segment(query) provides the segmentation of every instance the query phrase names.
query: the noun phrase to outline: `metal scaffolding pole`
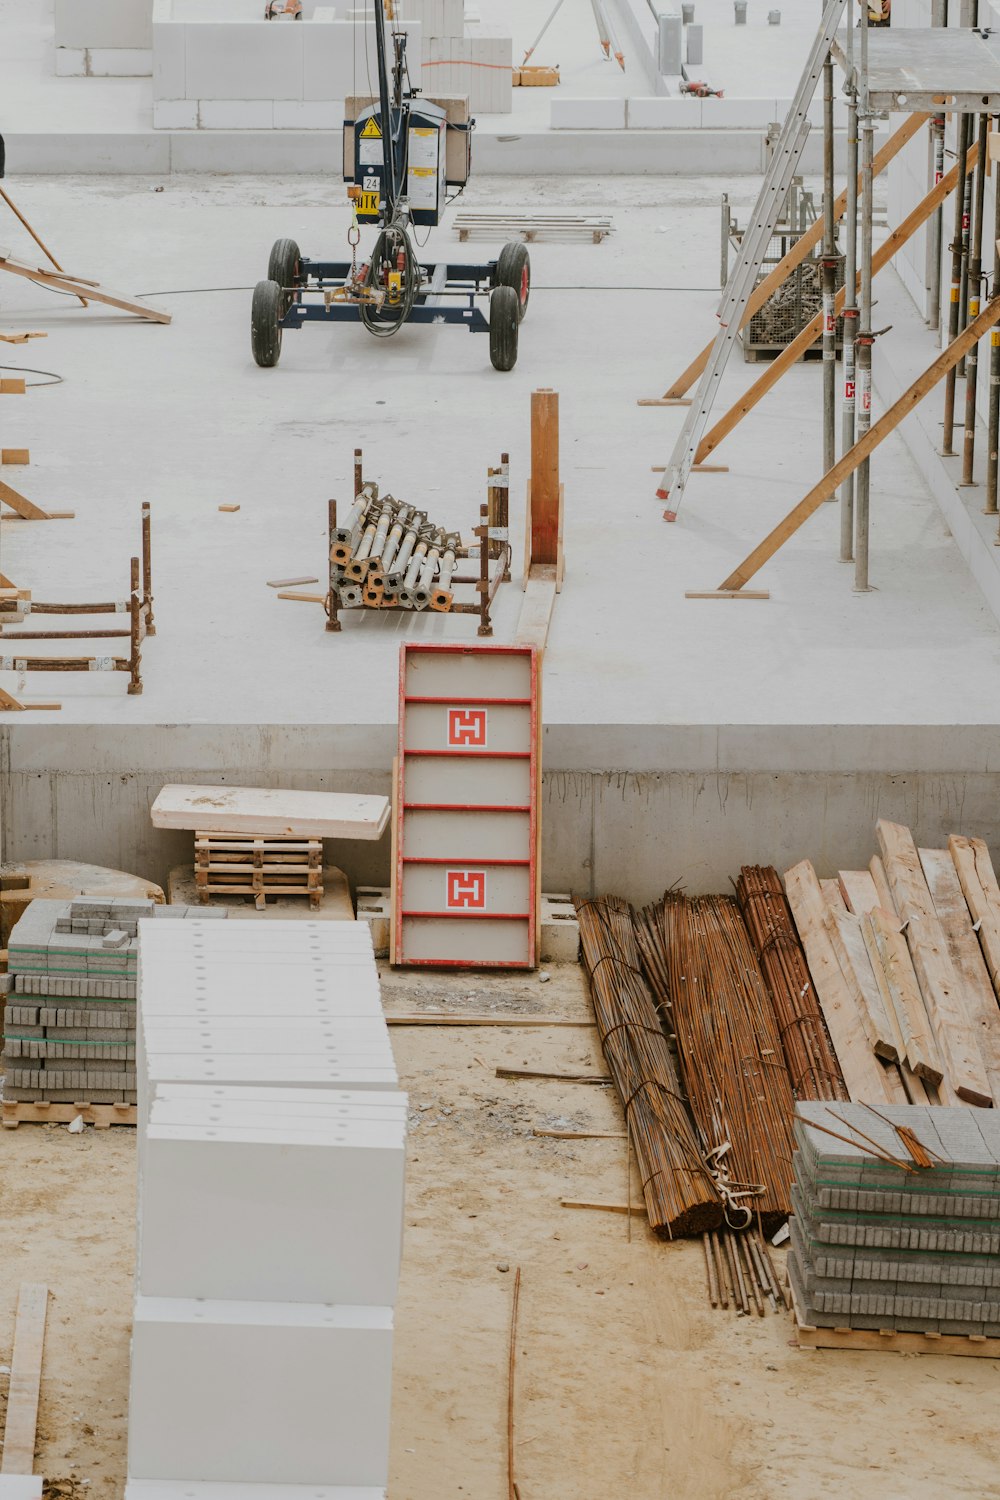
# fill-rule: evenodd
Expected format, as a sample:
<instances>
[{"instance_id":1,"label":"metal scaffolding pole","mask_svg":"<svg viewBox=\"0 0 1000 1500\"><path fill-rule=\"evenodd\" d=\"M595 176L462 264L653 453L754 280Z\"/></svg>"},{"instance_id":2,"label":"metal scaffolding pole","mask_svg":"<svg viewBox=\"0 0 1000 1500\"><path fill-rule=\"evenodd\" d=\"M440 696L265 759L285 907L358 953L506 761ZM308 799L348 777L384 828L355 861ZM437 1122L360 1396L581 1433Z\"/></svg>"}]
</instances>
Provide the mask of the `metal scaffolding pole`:
<instances>
[{"instance_id":1,"label":"metal scaffolding pole","mask_svg":"<svg viewBox=\"0 0 1000 1500\"><path fill-rule=\"evenodd\" d=\"M950 248L952 257L948 328L948 344L959 334L960 300L963 249L963 225L967 179L965 175L971 132L971 117L962 113L957 122L959 180L956 186L954 212L954 233ZM953 456L956 372L953 367L946 376L944 412L943 456Z\"/></svg>"},{"instance_id":2,"label":"metal scaffolding pole","mask_svg":"<svg viewBox=\"0 0 1000 1500\"><path fill-rule=\"evenodd\" d=\"M861 277L857 342L857 368L860 405L857 416L858 441L862 440L871 427L872 305L873 192L874 120L870 108L868 84L868 5L862 4L860 71L861 95L859 113L861 132L862 219L861 236ZM855 521L855 592L869 591L869 534L870 460L866 457L857 470Z\"/></svg>"},{"instance_id":3,"label":"metal scaffolding pole","mask_svg":"<svg viewBox=\"0 0 1000 1500\"><path fill-rule=\"evenodd\" d=\"M848 199L845 217L845 299L843 313L843 390L841 451L846 454L853 446L855 437L855 337L858 313L856 295L857 266L858 160L859 154L857 96L853 89L849 103L847 151ZM853 561L854 499L854 473L844 479L840 493L840 560L847 563Z\"/></svg>"},{"instance_id":4,"label":"metal scaffolding pole","mask_svg":"<svg viewBox=\"0 0 1000 1500\"><path fill-rule=\"evenodd\" d=\"M970 246L969 277L968 321L975 321L980 311L986 170L988 116L983 112L979 117L978 154L975 172L974 217ZM977 391L978 377L978 345L973 343L966 360L965 423L963 446L963 462L962 485L973 485Z\"/></svg>"},{"instance_id":5,"label":"metal scaffolding pole","mask_svg":"<svg viewBox=\"0 0 1000 1500\"><path fill-rule=\"evenodd\" d=\"M1000 330L992 329L990 340L988 450L985 515L994 515L998 513L998 462L1000 458ZM994 216L994 255L992 293L995 297L1000 289L1000 162L994 174L995 211Z\"/></svg>"},{"instance_id":6,"label":"metal scaffolding pole","mask_svg":"<svg viewBox=\"0 0 1000 1500\"><path fill-rule=\"evenodd\" d=\"M829 54L824 65L824 232L821 268L821 281L823 316L822 358L823 362L823 472L829 472L836 461L836 318L834 310L838 261L835 233L834 190L834 91L833 57Z\"/></svg>"},{"instance_id":7,"label":"metal scaffolding pole","mask_svg":"<svg viewBox=\"0 0 1000 1500\"><path fill-rule=\"evenodd\" d=\"M928 325L933 330L939 329L941 320L942 263L943 245L943 206L934 213L928 230L929 252ZM940 182L944 174L944 154L945 118L943 114L934 117L930 134L933 163L933 184Z\"/></svg>"}]
</instances>

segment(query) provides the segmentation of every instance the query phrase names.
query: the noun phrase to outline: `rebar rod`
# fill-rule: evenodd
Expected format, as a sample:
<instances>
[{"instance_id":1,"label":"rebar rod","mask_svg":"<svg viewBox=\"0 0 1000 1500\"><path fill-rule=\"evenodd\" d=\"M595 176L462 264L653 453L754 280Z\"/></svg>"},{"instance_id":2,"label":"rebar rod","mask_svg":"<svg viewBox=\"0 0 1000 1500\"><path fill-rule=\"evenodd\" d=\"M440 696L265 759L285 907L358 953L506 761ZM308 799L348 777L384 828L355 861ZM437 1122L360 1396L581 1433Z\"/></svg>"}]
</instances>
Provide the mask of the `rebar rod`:
<instances>
[{"instance_id":1,"label":"rebar rod","mask_svg":"<svg viewBox=\"0 0 1000 1500\"><path fill-rule=\"evenodd\" d=\"M857 386L860 399L857 414L857 437L860 442L871 427L872 397L872 264L873 242L873 152L874 121L865 100L865 116L860 120L861 130L862 219L861 230L861 277L857 339ZM870 459L866 457L858 467L856 482L855 521L855 591L864 592L869 590L869 549ZM863 54L866 50L868 8L866 3L862 7L863 22L862 35Z\"/></svg>"},{"instance_id":2,"label":"rebar rod","mask_svg":"<svg viewBox=\"0 0 1000 1500\"><path fill-rule=\"evenodd\" d=\"M985 515L996 515L998 511L998 465L1000 461L1000 330L993 328L990 335L990 355L988 405L988 449ZM995 297L1000 286L1000 162L994 174L994 190L995 206L993 238L994 242L994 255L992 293Z\"/></svg>"},{"instance_id":3,"label":"rebar rod","mask_svg":"<svg viewBox=\"0 0 1000 1500\"><path fill-rule=\"evenodd\" d=\"M943 205L935 210L928 228L928 255L930 272L928 294L928 325L933 330L939 330L941 319L942 263L943 245ZM931 140L933 183L936 187L944 175L945 117L942 113L933 118L930 135Z\"/></svg>"}]
</instances>

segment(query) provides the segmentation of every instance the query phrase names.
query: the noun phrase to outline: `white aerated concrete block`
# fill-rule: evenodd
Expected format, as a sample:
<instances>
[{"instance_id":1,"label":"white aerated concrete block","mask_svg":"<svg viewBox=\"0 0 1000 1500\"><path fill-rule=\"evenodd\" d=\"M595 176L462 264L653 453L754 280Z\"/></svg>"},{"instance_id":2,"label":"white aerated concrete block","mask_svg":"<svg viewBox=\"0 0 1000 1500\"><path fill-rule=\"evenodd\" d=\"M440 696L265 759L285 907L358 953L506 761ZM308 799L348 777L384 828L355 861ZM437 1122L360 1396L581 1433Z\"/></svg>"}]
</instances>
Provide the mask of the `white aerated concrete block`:
<instances>
[{"instance_id":1,"label":"white aerated concrete block","mask_svg":"<svg viewBox=\"0 0 1000 1500\"><path fill-rule=\"evenodd\" d=\"M153 100L153 123L155 129L195 129L198 124L198 101L182 99L180 100Z\"/></svg>"},{"instance_id":2,"label":"white aerated concrete block","mask_svg":"<svg viewBox=\"0 0 1000 1500\"><path fill-rule=\"evenodd\" d=\"M654 129L701 128L701 101L694 98L642 97L631 97L627 102L627 121L629 129Z\"/></svg>"},{"instance_id":3,"label":"white aerated concrete block","mask_svg":"<svg viewBox=\"0 0 1000 1500\"><path fill-rule=\"evenodd\" d=\"M224 1119L211 1120L205 1107L201 1123L178 1125L149 1124L144 1151L140 1204L138 1287L148 1296L391 1306L396 1298L401 1250L405 1159L405 1123L364 1119L311 1118L305 1115L261 1121L260 1113L223 1111Z\"/></svg>"},{"instance_id":4,"label":"white aerated concrete block","mask_svg":"<svg viewBox=\"0 0 1000 1500\"><path fill-rule=\"evenodd\" d=\"M43 1500L43 1489L44 1481L42 1476L28 1475L14 1475L0 1475L0 1500Z\"/></svg>"},{"instance_id":5,"label":"white aerated concrete block","mask_svg":"<svg viewBox=\"0 0 1000 1500\"><path fill-rule=\"evenodd\" d=\"M85 50L59 46L55 51L55 70L56 76L64 77L85 76L87 68L87 55Z\"/></svg>"},{"instance_id":6,"label":"white aerated concrete block","mask_svg":"<svg viewBox=\"0 0 1000 1500\"><path fill-rule=\"evenodd\" d=\"M553 129L598 130L623 129L626 124L626 100L622 98L591 98L587 99L555 98L550 103L550 124Z\"/></svg>"},{"instance_id":7,"label":"white aerated concrete block","mask_svg":"<svg viewBox=\"0 0 1000 1500\"><path fill-rule=\"evenodd\" d=\"M131 77L150 76L153 69L153 54L151 49L127 48L91 48L88 52L89 67L88 72L90 76L107 77Z\"/></svg>"},{"instance_id":8,"label":"white aerated concrete block","mask_svg":"<svg viewBox=\"0 0 1000 1500\"><path fill-rule=\"evenodd\" d=\"M173 1479L178 1473L204 1482L383 1486L387 1483L393 1314L386 1308L152 1298L138 1296L133 1325L128 1467L130 1479Z\"/></svg>"},{"instance_id":9,"label":"white aerated concrete block","mask_svg":"<svg viewBox=\"0 0 1000 1500\"><path fill-rule=\"evenodd\" d=\"M201 128L233 130L250 129L273 129L273 101L260 99L234 100L201 99L198 103L198 117Z\"/></svg>"},{"instance_id":10,"label":"white aerated concrete block","mask_svg":"<svg viewBox=\"0 0 1000 1500\"><path fill-rule=\"evenodd\" d=\"M297 97L307 100L338 101L366 89L369 73L373 76L376 49L374 25L358 25L345 19L318 25L307 23L302 26L307 35L304 57L303 87ZM416 23L404 23L407 36L407 59L411 74L416 81L421 61L421 26Z\"/></svg>"},{"instance_id":11,"label":"white aerated concrete block","mask_svg":"<svg viewBox=\"0 0 1000 1500\"><path fill-rule=\"evenodd\" d=\"M186 96L203 100L254 100L301 99L303 84L303 35L308 29L311 38L311 23L297 23L283 26L261 20L243 24L200 22L185 25L186 71Z\"/></svg>"},{"instance_id":12,"label":"white aerated concrete block","mask_svg":"<svg viewBox=\"0 0 1000 1500\"><path fill-rule=\"evenodd\" d=\"M54 11L55 42L57 47L113 49L148 49L151 45L151 5L148 0L55 0Z\"/></svg>"},{"instance_id":13,"label":"white aerated concrete block","mask_svg":"<svg viewBox=\"0 0 1000 1500\"><path fill-rule=\"evenodd\" d=\"M153 18L153 100L179 100L186 98L186 57L185 28L169 21L170 0L155 0Z\"/></svg>"},{"instance_id":14,"label":"white aerated concrete block","mask_svg":"<svg viewBox=\"0 0 1000 1500\"><path fill-rule=\"evenodd\" d=\"M342 128L344 113L343 104L318 101L274 101L274 129L332 130Z\"/></svg>"},{"instance_id":15,"label":"white aerated concrete block","mask_svg":"<svg viewBox=\"0 0 1000 1500\"><path fill-rule=\"evenodd\" d=\"M124 1500L385 1500L386 1493L383 1488L347 1487L325 1485L259 1484L232 1484L174 1480L129 1480L126 1485Z\"/></svg>"}]
</instances>

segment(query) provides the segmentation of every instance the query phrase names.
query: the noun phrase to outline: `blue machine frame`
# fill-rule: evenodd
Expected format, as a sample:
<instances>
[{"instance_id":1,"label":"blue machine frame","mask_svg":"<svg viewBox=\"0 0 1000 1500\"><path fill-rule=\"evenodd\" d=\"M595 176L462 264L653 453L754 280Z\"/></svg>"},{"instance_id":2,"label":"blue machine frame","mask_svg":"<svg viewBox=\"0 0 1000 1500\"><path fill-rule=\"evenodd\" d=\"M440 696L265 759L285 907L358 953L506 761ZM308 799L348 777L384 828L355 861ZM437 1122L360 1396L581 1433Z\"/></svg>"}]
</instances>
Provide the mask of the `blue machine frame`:
<instances>
[{"instance_id":1,"label":"blue machine frame","mask_svg":"<svg viewBox=\"0 0 1000 1500\"><path fill-rule=\"evenodd\" d=\"M495 284L497 261L475 264L421 263L421 268L430 277L414 302L405 321L426 324L440 323L464 325L472 332L489 332L489 319L476 301L476 297L488 297ZM352 271L352 262L311 260L303 257L299 262L302 284L295 287L289 308L279 322L283 330L298 328L308 321L359 321L359 304L350 302L306 302L307 294L320 295L346 285ZM398 320L397 310L386 302L378 314L378 320L387 323Z\"/></svg>"}]
</instances>

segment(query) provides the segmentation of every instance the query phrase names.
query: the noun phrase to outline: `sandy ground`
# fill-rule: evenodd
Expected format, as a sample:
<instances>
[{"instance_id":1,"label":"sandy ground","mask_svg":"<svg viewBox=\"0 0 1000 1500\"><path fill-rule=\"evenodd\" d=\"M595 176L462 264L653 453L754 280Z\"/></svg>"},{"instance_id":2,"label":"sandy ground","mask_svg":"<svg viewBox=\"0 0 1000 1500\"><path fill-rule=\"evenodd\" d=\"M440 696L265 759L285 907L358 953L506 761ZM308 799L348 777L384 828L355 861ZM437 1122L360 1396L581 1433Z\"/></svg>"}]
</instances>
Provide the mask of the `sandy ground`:
<instances>
[{"instance_id":1,"label":"sandy ground","mask_svg":"<svg viewBox=\"0 0 1000 1500\"><path fill-rule=\"evenodd\" d=\"M533 1126L619 1131L621 1112L609 1089L495 1078L497 1065L592 1071L600 1063L592 1030L395 1028L393 1047L412 1104L403 1276L398 1312L390 1500L505 1500L506 1363L514 1272L523 1271L517 1356L516 1469L522 1500L581 1500L626 1494L633 1500L751 1500L877 1497L881 1500L986 1500L1000 1495L995 1458L1000 1363L967 1359L797 1351L787 1315L740 1319L708 1307L700 1246L659 1244L636 1219L629 1243L625 1217L561 1209L561 1196L622 1201L626 1185L622 1141L533 1139ZM128 1342L133 1251L134 1133L123 1129L70 1136L63 1127L23 1127L0 1136L0 1357L8 1362L18 1286L23 1279L46 1279L52 1290L44 1365L37 1468L51 1479L77 1480L50 1493L121 1500L125 1462ZM586 1017L589 1008L581 971L565 965L543 986L537 978L385 978L387 1011L433 1006Z\"/></svg>"}]
</instances>

